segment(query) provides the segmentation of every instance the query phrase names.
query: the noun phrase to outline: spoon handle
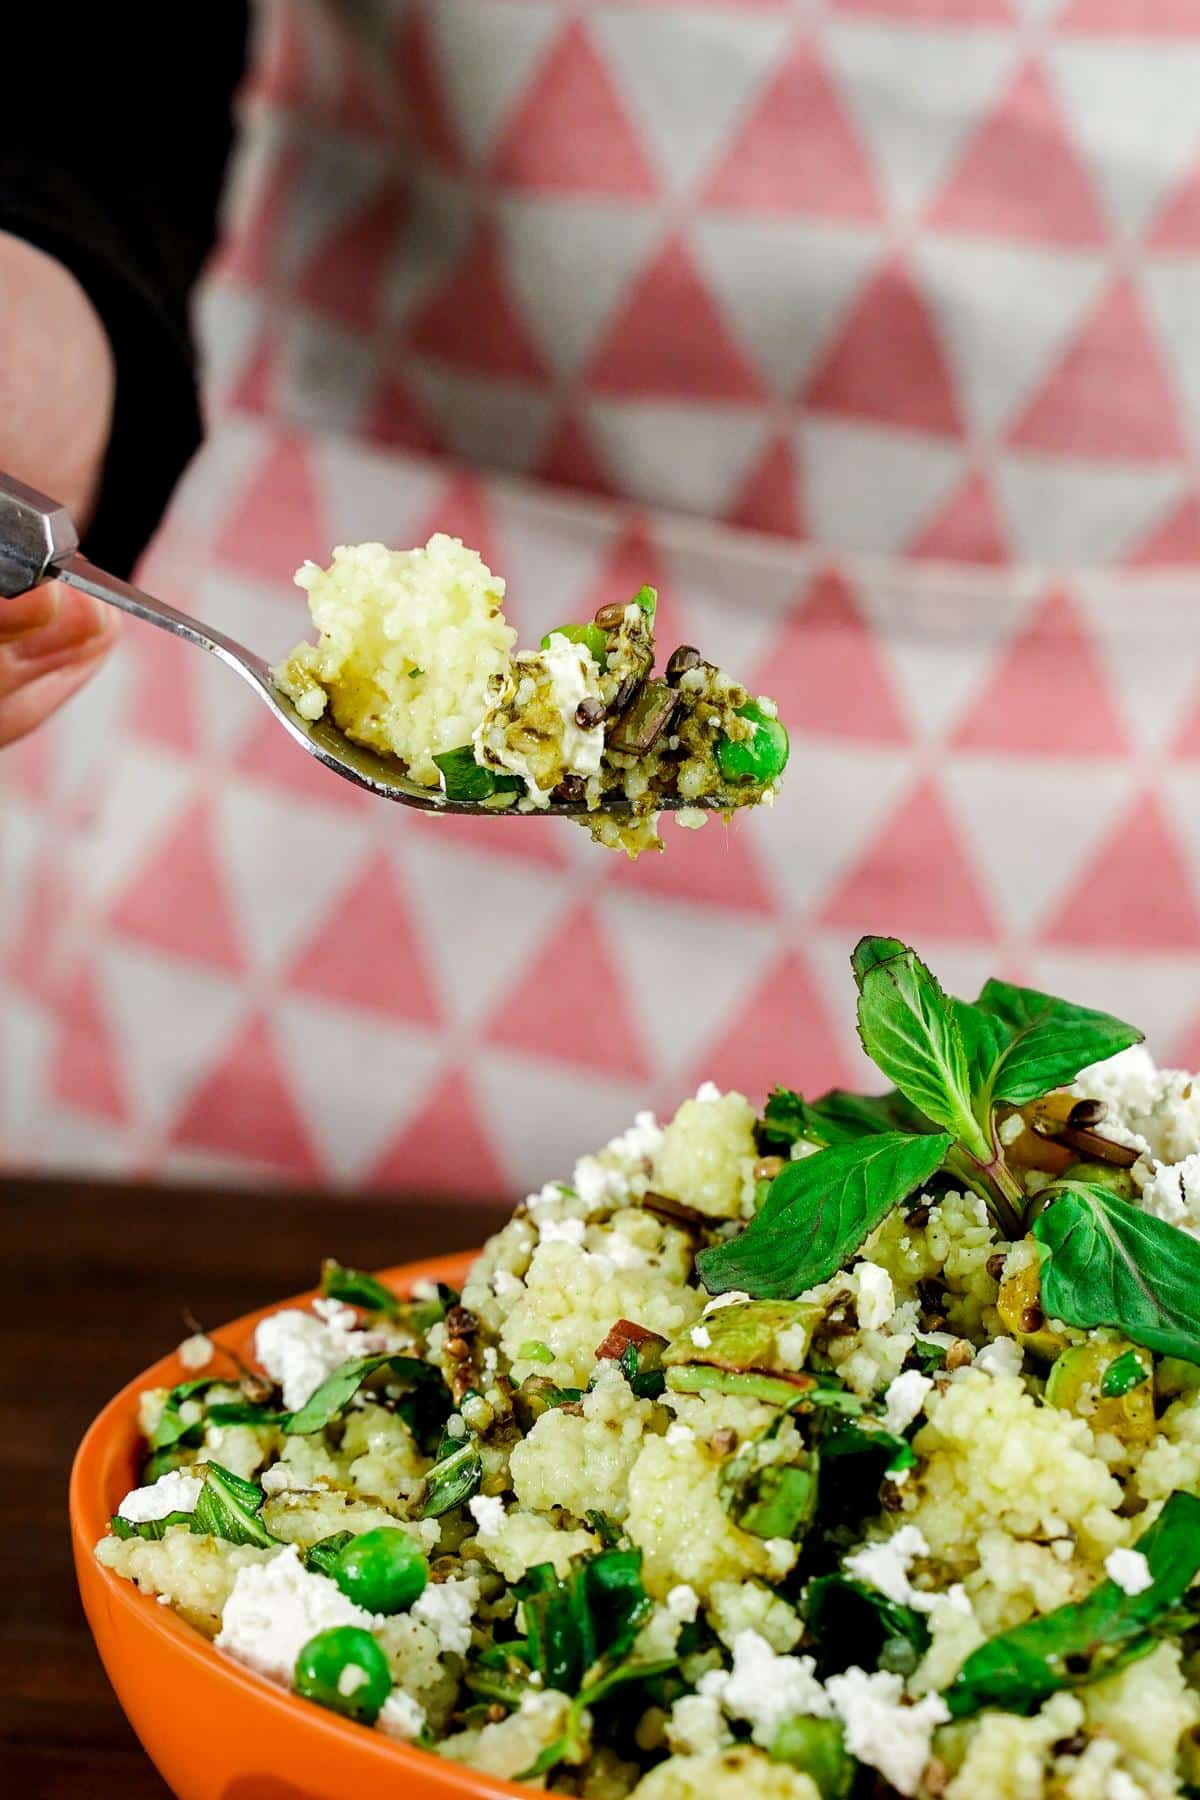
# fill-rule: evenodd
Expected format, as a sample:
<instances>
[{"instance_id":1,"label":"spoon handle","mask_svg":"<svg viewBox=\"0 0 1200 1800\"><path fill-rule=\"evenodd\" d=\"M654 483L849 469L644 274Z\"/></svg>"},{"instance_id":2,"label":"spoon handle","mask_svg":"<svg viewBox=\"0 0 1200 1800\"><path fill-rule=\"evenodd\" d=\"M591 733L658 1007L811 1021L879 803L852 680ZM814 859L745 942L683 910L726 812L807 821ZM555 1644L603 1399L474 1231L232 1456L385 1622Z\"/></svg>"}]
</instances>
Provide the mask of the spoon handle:
<instances>
[{"instance_id":1,"label":"spoon handle","mask_svg":"<svg viewBox=\"0 0 1200 1800\"><path fill-rule=\"evenodd\" d=\"M67 508L0 469L0 599L16 598L52 576L54 564L77 550L79 539Z\"/></svg>"}]
</instances>

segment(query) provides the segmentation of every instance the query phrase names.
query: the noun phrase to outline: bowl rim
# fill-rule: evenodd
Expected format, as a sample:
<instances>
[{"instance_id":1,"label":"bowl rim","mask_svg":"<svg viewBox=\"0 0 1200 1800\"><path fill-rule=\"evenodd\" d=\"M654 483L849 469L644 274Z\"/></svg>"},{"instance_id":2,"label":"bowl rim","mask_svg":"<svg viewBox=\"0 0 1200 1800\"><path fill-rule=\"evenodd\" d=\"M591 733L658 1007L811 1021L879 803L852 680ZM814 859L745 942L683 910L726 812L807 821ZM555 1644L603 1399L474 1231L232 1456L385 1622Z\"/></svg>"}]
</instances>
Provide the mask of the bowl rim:
<instances>
[{"instance_id":1,"label":"bowl rim","mask_svg":"<svg viewBox=\"0 0 1200 1800\"><path fill-rule=\"evenodd\" d=\"M361 1725L302 1698L224 1654L171 1608L94 1559L95 1545L106 1534L111 1513L102 1490L102 1466L113 1440L128 1441L138 1398L147 1387L172 1386L188 1376L176 1349L134 1376L104 1406L87 1429L72 1460L68 1493L70 1529L75 1558L87 1557L100 1580L109 1606L135 1618L176 1655L212 1669L253 1700L294 1721L301 1730L314 1731L384 1760L396 1777L422 1778L432 1764L465 1795L487 1800L500 1796L525 1797L540 1790L487 1773ZM374 1271L377 1278L404 1298L420 1280L459 1280L480 1252L472 1249ZM284 1308L304 1306L320 1294L318 1287L274 1302L211 1329L214 1336L232 1338L240 1345L259 1320Z\"/></svg>"}]
</instances>

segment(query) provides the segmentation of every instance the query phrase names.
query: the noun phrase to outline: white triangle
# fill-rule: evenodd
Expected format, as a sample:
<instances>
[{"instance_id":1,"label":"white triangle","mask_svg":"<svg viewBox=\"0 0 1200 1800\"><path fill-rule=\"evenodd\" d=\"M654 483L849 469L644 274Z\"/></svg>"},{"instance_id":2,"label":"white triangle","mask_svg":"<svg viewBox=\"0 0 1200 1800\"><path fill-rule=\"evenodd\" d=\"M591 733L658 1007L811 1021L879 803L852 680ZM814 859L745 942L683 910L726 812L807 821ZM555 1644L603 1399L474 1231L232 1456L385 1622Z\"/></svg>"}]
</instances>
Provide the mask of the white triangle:
<instances>
[{"instance_id":1,"label":"white triangle","mask_svg":"<svg viewBox=\"0 0 1200 1800\"><path fill-rule=\"evenodd\" d=\"M259 343L266 317L262 298L224 281L214 280L200 284L194 304L195 327L200 347L206 400L213 411L224 410L228 395Z\"/></svg>"},{"instance_id":2,"label":"white triangle","mask_svg":"<svg viewBox=\"0 0 1200 1800\"><path fill-rule=\"evenodd\" d=\"M452 106L458 133L476 161L484 160L504 121L528 85L536 66L561 23L561 8L547 0L535 0L516 6L497 0L454 0L432 7L430 14L437 47L438 70Z\"/></svg>"},{"instance_id":3,"label":"white triangle","mask_svg":"<svg viewBox=\"0 0 1200 1800\"><path fill-rule=\"evenodd\" d=\"M130 1176L142 1172L139 1148L126 1132L91 1114L76 1114L63 1102L55 1100L52 1110L45 1106L46 1096L43 1089L43 1108L36 1106L30 1118L27 1139L28 1153L21 1159L33 1167L51 1170L58 1177L75 1175L91 1181Z\"/></svg>"},{"instance_id":4,"label":"white triangle","mask_svg":"<svg viewBox=\"0 0 1200 1800\"><path fill-rule=\"evenodd\" d=\"M866 565L855 574L855 599L873 627L873 642L903 697L914 738L929 743L938 743L982 684L992 663L1025 621L1042 592L1032 575L998 574L948 564L937 568L881 571Z\"/></svg>"},{"instance_id":5,"label":"white triangle","mask_svg":"<svg viewBox=\"0 0 1200 1800\"><path fill-rule=\"evenodd\" d=\"M360 818L298 806L292 797L234 784L215 795L214 814L218 850L235 914L244 932L255 969L275 969L288 965L339 895L354 879L369 849L368 827Z\"/></svg>"},{"instance_id":6,"label":"white triangle","mask_svg":"<svg viewBox=\"0 0 1200 1800\"><path fill-rule=\"evenodd\" d=\"M705 657L741 680L755 673L794 602L804 589L806 574L791 544L782 549L769 539L735 537L725 530L695 529L670 521L655 537L671 576L673 590L678 593L690 640ZM662 644L661 653L668 656L673 646Z\"/></svg>"},{"instance_id":7,"label":"white triangle","mask_svg":"<svg viewBox=\"0 0 1200 1800\"><path fill-rule=\"evenodd\" d=\"M103 779L103 760L106 748L119 738L123 714L134 678L131 660L117 649L106 658L94 675L42 729L52 733L50 793L53 802L64 806L86 793L89 798L97 782Z\"/></svg>"},{"instance_id":8,"label":"white triangle","mask_svg":"<svg viewBox=\"0 0 1200 1800\"><path fill-rule=\"evenodd\" d=\"M587 422L597 437L620 490L647 503L710 516L723 515L765 442L769 422L761 409L749 406L643 400L592 399L586 401Z\"/></svg>"},{"instance_id":9,"label":"white triangle","mask_svg":"<svg viewBox=\"0 0 1200 1800\"><path fill-rule=\"evenodd\" d=\"M0 1010L0 1141L7 1166L31 1161L34 1136L30 1129L49 1096L48 1066L55 1034L53 1024L42 1008L33 1004L6 985Z\"/></svg>"},{"instance_id":10,"label":"white triangle","mask_svg":"<svg viewBox=\"0 0 1200 1800\"><path fill-rule=\"evenodd\" d=\"M1181 179L1200 141L1200 117L1195 100L1200 88L1200 48L1193 42L1157 40L1142 43L1128 37L1103 39L1072 35L1057 38L1046 59L1062 98L1072 131L1085 156L1114 222L1126 233L1144 229L1168 190Z\"/></svg>"},{"instance_id":11,"label":"white triangle","mask_svg":"<svg viewBox=\"0 0 1200 1800\"><path fill-rule=\"evenodd\" d=\"M617 1082L593 1072L575 1071L508 1050L482 1052L474 1072L492 1138L501 1155L513 1191L531 1194L551 1179L570 1179L577 1157L602 1145L633 1122L636 1112L650 1104L642 1084Z\"/></svg>"},{"instance_id":12,"label":"white triangle","mask_svg":"<svg viewBox=\"0 0 1200 1800\"><path fill-rule=\"evenodd\" d=\"M1104 267L1099 256L1062 250L1049 251L976 239L933 238L924 241L914 252L922 278L921 287L934 310L955 376L975 425L983 432L997 432L1011 418L1065 349L1073 331L1097 295Z\"/></svg>"},{"instance_id":13,"label":"white triangle","mask_svg":"<svg viewBox=\"0 0 1200 1800\"><path fill-rule=\"evenodd\" d=\"M317 432L353 433L358 427L378 376L378 352L358 333L314 313L297 312L290 318L279 377L279 410L291 425Z\"/></svg>"},{"instance_id":14,"label":"white triangle","mask_svg":"<svg viewBox=\"0 0 1200 1800\"><path fill-rule=\"evenodd\" d=\"M997 485L1018 556L1051 567L1086 567L1121 560L1161 516L1174 497L1183 492L1184 476L1179 469L1114 464L1108 465L1032 452L1007 451L998 458Z\"/></svg>"},{"instance_id":15,"label":"white triangle","mask_svg":"<svg viewBox=\"0 0 1200 1800\"><path fill-rule=\"evenodd\" d=\"M1017 47L1013 31L981 27L967 31L901 22L830 20L824 27L827 58L863 141L872 148L877 175L900 213L914 216L944 180L967 137L999 93L1015 63Z\"/></svg>"},{"instance_id":16,"label":"white triangle","mask_svg":"<svg viewBox=\"0 0 1200 1800\"><path fill-rule=\"evenodd\" d=\"M1200 770L1193 764L1180 762L1167 769L1161 778L1164 797L1177 840L1189 857L1195 884L1200 888ZM1196 1007L1200 1007L1200 991L1193 980L1193 999Z\"/></svg>"},{"instance_id":17,"label":"white triangle","mask_svg":"<svg viewBox=\"0 0 1200 1800\"><path fill-rule=\"evenodd\" d=\"M694 1065L703 1046L710 1043L727 1022L738 998L755 989L769 958L778 953L760 919L740 918L728 909L670 901L657 896L615 892L605 895L595 907L608 950L625 975L623 986L649 1048L659 1079L677 1080Z\"/></svg>"},{"instance_id":18,"label":"white triangle","mask_svg":"<svg viewBox=\"0 0 1200 1800\"><path fill-rule=\"evenodd\" d=\"M1109 685L1132 741L1146 749L1159 749L1173 740L1195 689L1196 670L1192 651L1195 635L1196 603L1195 582L1189 575L1150 572L1078 578L1072 585L1072 597L1090 622L1092 641L1104 665Z\"/></svg>"},{"instance_id":19,"label":"white triangle","mask_svg":"<svg viewBox=\"0 0 1200 1800\"><path fill-rule=\"evenodd\" d=\"M653 213L623 205L571 200L512 197L498 201L497 210L509 284L530 326L539 348L561 376L576 373L596 344L624 289L646 262L651 244L662 228Z\"/></svg>"},{"instance_id":20,"label":"white triangle","mask_svg":"<svg viewBox=\"0 0 1200 1800\"><path fill-rule=\"evenodd\" d=\"M449 280L466 255L478 218L475 199L463 182L426 166L412 170L401 240L391 261L380 301L381 321L399 325L403 319Z\"/></svg>"},{"instance_id":21,"label":"white triangle","mask_svg":"<svg viewBox=\"0 0 1200 1800\"><path fill-rule=\"evenodd\" d=\"M893 747L837 746L793 730L789 774L756 839L759 858L771 878L781 908L790 913L795 907L818 910L826 897L857 863L881 821L889 815L912 776L908 760Z\"/></svg>"},{"instance_id":22,"label":"white triangle","mask_svg":"<svg viewBox=\"0 0 1200 1800\"><path fill-rule=\"evenodd\" d=\"M795 443L803 464L803 483L809 527L814 540L836 551L865 551L882 554L900 551L961 481L965 465L963 446L920 434L876 424L865 425L809 416L796 428Z\"/></svg>"},{"instance_id":23,"label":"white triangle","mask_svg":"<svg viewBox=\"0 0 1200 1800\"><path fill-rule=\"evenodd\" d=\"M247 414L225 413L216 418L206 440L188 467L173 497L169 513L154 546L155 556L172 555L177 533L180 544L180 579L190 586L193 569L182 557L194 554L196 543L207 545L217 537L270 450L278 426ZM164 590L158 596L171 603L172 593Z\"/></svg>"},{"instance_id":24,"label":"white triangle","mask_svg":"<svg viewBox=\"0 0 1200 1800\"><path fill-rule=\"evenodd\" d=\"M405 371L436 420L440 432L457 456L484 467L500 466L517 473L527 471L544 444L553 404L544 391L527 382L452 372L444 366L413 357Z\"/></svg>"},{"instance_id":25,"label":"white triangle","mask_svg":"<svg viewBox=\"0 0 1200 1800\"><path fill-rule=\"evenodd\" d=\"M375 541L397 549L410 547L447 479L444 470L427 461L372 450L339 437L318 439L314 445L314 463L335 543L351 545Z\"/></svg>"},{"instance_id":26,"label":"white triangle","mask_svg":"<svg viewBox=\"0 0 1200 1800\"><path fill-rule=\"evenodd\" d=\"M197 769L160 746L125 740L97 787L97 810L86 835L86 903L95 916L100 915L123 893L180 819L196 791Z\"/></svg>"},{"instance_id":27,"label":"white triangle","mask_svg":"<svg viewBox=\"0 0 1200 1800\"><path fill-rule=\"evenodd\" d=\"M267 584L213 563L204 570L194 590L197 616L207 624L228 633L273 664L283 659L312 630L305 598L290 580ZM253 688L217 658L194 652L197 660L192 692L197 708L199 726L208 755L231 761L252 729L261 722L263 702ZM315 546L314 560L328 555L329 546Z\"/></svg>"},{"instance_id":28,"label":"white triangle","mask_svg":"<svg viewBox=\"0 0 1200 1800\"><path fill-rule=\"evenodd\" d=\"M773 391L786 397L794 394L826 344L879 253L879 233L855 226L772 219L710 217L698 219L691 229L691 242L704 276L734 326L735 337L754 356Z\"/></svg>"},{"instance_id":29,"label":"white triangle","mask_svg":"<svg viewBox=\"0 0 1200 1800\"><path fill-rule=\"evenodd\" d=\"M1124 950L1109 955L1065 950L1039 950L1031 959L1028 984L1078 1004L1100 1008L1134 1024L1145 1032L1151 1054L1165 1059L1168 1048L1195 1019L1197 998L1194 979L1181 978L1186 958L1146 955Z\"/></svg>"},{"instance_id":30,"label":"white triangle","mask_svg":"<svg viewBox=\"0 0 1200 1800\"><path fill-rule=\"evenodd\" d=\"M1157 329L1156 341L1167 364L1175 387L1188 412L1193 440L1200 434L1200 263L1190 257L1186 259L1163 258L1148 262L1138 278Z\"/></svg>"},{"instance_id":31,"label":"white triangle","mask_svg":"<svg viewBox=\"0 0 1200 1800\"><path fill-rule=\"evenodd\" d=\"M986 878L988 894L1009 932L1026 935L1038 927L1109 832L1132 786L1132 773L1111 758L1074 767L1058 759L970 753L950 757L942 770L941 787L976 866Z\"/></svg>"},{"instance_id":32,"label":"white triangle","mask_svg":"<svg viewBox=\"0 0 1200 1800\"><path fill-rule=\"evenodd\" d=\"M406 888L446 1011L461 1026L479 1025L516 969L528 964L570 899L562 875L541 865L487 853L486 832L523 829L520 823L480 824L481 848L478 854L449 839L438 841L438 822L431 819L426 830L409 832L401 853Z\"/></svg>"},{"instance_id":33,"label":"white triangle","mask_svg":"<svg viewBox=\"0 0 1200 1800\"><path fill-rule=\"evenodd\" d=\"M585 617L604 560L619 535L620 521L611 508L572 499L569 495L532 484L499 482L489 490L492 513L505 548L505 617L519 630L522 644L533 644L552 627Z\"/></svg>"},{"instance_id":34,"label":"white triangle","mask_svg":"<svg viewBox=\"0 0 1200 1800\"><path fill-rule=\"evenodd\" d=\"M184 1102L201 1083L244 1020L251 1001L242 984L214 972L199 970L175 958L111 941L101 945L95 962L105 1011L120 1051L120 1068L140 1132L165 1133Z\"/></svg>"},{"instance_id":35,"label":"white triangle","mask_svg":"<svg viewBox=\"0 0 1200 1800\"><path fill-rule=\"evenodd\" d=\"M319 1152L322 1167L337 1183L349 1186L364 1179L389 1142L399 1132L424 1092L438 1058L437 1040L430 1034L372 1019L361 1010L289 996L278 1001L274 1014L275 1038L295 1098Z\"/></svg>"},{"instance_id":36,"label":"white triangle","mask_svg":"<svg viewBox=\"0 0 1200 1800\"><path fill-rule=\"evenodd\" d=\"M590 36L606 57L622 97L631 110L642 141L650 147L669 186L678 193L690 188L719 161L744 113L773 68L792 26L788 18L752 15L743 7L727 11L621 8L594 11L589 23Z\"/></svg>"},{"instance_id":37,"label":"white triangle","mask_svg":"<svg viewBox=\"0 0 1200 1800\"><path fill-rule=\"evenodd\" d=\"M245 1189L266 1190L296 1187L295 1173L287 1168L230 1153L185 1146L168 1146L154 1165L156 1175L215 1189Z\"/></svg>"},{"instance_id":38,"label":"white triangle","mask_svg":"<svg viewBox=\"0 0 1200 1800\"><path fill-rule=\"evenodd\" d=\"M378 146L350 135L328 131L298 136L290 118L284 128L275 154L282 159L300 143L300 167L294 178L294 203L286 206L271 249L272 273L281 284L290 286L319 255L330 239L370 201L389 165Z\"/></svg>"}]
</instances>

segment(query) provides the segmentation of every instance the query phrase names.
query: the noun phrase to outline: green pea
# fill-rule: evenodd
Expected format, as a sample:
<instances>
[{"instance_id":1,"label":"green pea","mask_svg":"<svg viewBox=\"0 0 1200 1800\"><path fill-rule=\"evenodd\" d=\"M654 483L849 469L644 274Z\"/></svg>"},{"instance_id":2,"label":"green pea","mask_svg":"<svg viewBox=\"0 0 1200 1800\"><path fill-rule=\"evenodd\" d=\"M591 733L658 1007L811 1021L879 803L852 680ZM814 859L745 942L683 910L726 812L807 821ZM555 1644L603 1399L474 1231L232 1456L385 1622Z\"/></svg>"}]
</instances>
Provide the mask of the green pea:
<instances>
[{"instance_id":1,"label":"green pea","mask_svg":"<svg viewBox=\"0 0 1200 1800\"><path fill-rule=\"evenodd\" d=\"M787 732L779 721L767 715L756 702L751 701L738 709L738 716L749 720L757 727L749 739L736 742L723 733L718 736L715 748L717 764L724 779L732 783L751 783L764 786L781 774L788 760L789 744Z\"/></svg>"},{"instance_id":2,"label":"green pea","mask_svg":"<svg viewBox=\"0 0 1200 1800\"><path fill-rule=\"evenodd\" d=\"M343 1593L357 1604L376 1614L392 1614L407 1610L419 1597L427 1585L429 1574L428 1560L411 1536L397 1527L380 1527L351 1538L330 1562L328 1572Z\"/></svg>"},{"instance_id":3,"label":"green pea","mask_svg":"<svg viewBox=\"0 0 1200 1800\"><path fill-rule=\"evenodd\" d=\"M385 1654L370 1632L358 1626L341 1626L322 1631L307 1641L297 1656L292 1683L295 1692L327 1708L364 1723L373 1724L394 1686Z\"/></svg>"},{"instance_id":4,"label":"green pea","mask_svg":"<svg viewBox=\"0 0 1200 1800\"><path fill-rule=\"evenodd\" d=\"M561 635L572 642L583 644L589 651L602 672L606 669L608 657L607 636L603 628L593 622L585 624L568 624L556 627L541 639L541 649L549 649L551 635Z\"/></svg>"}]
</instances>

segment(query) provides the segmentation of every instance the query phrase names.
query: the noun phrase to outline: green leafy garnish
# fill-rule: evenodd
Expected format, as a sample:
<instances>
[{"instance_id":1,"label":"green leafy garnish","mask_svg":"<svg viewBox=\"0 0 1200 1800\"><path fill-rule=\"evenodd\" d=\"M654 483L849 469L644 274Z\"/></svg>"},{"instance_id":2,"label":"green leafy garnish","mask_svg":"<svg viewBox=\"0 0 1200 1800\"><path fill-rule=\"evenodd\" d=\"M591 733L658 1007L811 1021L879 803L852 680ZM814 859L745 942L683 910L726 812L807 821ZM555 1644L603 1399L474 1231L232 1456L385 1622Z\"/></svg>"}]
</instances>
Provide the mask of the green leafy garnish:
<instances>
[{"instance_id":1,"label":"green leafy garnish","mask_svg":"<svg viewBox=\"0 0 1200 1800\"><path fill-rule=\"evenodd\" d=\"M381 1369L388 1368L397 1377L408 1381L419 1406L444 1419L451 1409L451 1397L439 1373L429 1364L417 1358L389 1353L383 1353L348 1361L326 1379L291 1417L285 1428L287 1435L309 1435L321 1430L340 1414L365 1381Z\"/></svg>"},{"instance_id":2,"label":"green leafy garnish","mask_svg":"<svg viewBox=\"0 0 1200 1800\"><path fill-rule=\"evenodd\" d=\"M476 1492L482 1480L483 1468L477 1445L473 1439L468 1439L433 1465L425 1476L425 1494L420 1513L422 1518L439 1517L464 1502Z\"/></svg>"},{"instance_id":3,"label":"green leafy garnish","mask_svg":"<svg viewBox=\"0 0 1200 1800\"><path fill-rule=\"evenodd\" d=\"M1200 1568L1200 1498L1178 1491L1167 1500L1160 1515L1135 1545L1147 1560L1153 1583L1139 1594L1128 1594L1112 1580L1103 1580L1084 1601L1070 1603L993 1638L969 1656L944 1695L953 1717L964 1718L987 1706L1029 1715L1056 1691L1094 1681L1154 1647L1154 1631L1179 1604Z\"/></svg>"},{"instance_id":4,"label":"green leafy garnish","mask_svg":"<svg viewBox=\"0 0 1200 1800\"><path fill-rule=\"evenodd\" d=\"M804 1465L762 1462L756 1441L723 1466L718 1477L718 1491L726 1511L741 1529L761 1539L800 1539L815 1515L818 1489L818 1466L816 1454L810 1454Z\"/></svg>"},{"instance_id":5,"label":"green leafy garnish","mask_svg":"<svg viewBox=\"0 0 1200 1800\"><path fill-rule=\"evenodd\" d=\"M195 1532L211 1534L233 1544L243 1544L266 1548L280 1542L267 1528L259 1516L265 1497L263 1489L255 1483L244 1479L218 1464L211 1462L205 1465L205 1480L193 1514Z\"/></svg>"},{"instance_id":6,"label":"green leafy garnish","mask_svg":"<svg viewBox=\"0 0 1200 1800\"><path fill-rule=\"evenodd\" d=\"M1105 1369L1100 1386L1101 1397L1105 1399L1122 1398L1149 1379L1149 1372L1136 1352L1131 1350L1118 1357Z\"/></svg>"},{"instance_id":7,"label":"green leafy garnish","mask_svg":"<svg viewBox=\"0 0 1200 1800\"><path fill-rule=\"evenodd\" d=\"M827 1147L890 1131L932 1131L931 1122L896 1091L882 1095L859 1095L835 1088L811 1103L791 1090L777 1088L769 1097L759 1131L765 1148L789 1147L801 1140Z\"/></svg>"},{"instance_id":8,"label":"green leafy garnish","mask_svg":"<svg viewBox=\"0 0 1200 1800\"><path fill-rule=\"evenodd\" d=\"M859 1035L867 1054L914 1106L975 1153L987 1157L988 1146L972 1108L970 1069L961 1026L954 1005L917 954L891 939L866 939L858 947L852 960L859 989L858 1016Z\"/></svg>"},{"instance_id":9,"label":"green leafy garnish","mask_svg":"<svg viewBox=\"0 0 1200 1800\"><path fill-rule=\"evenodd\" d=\"M555 627L541 639L541 649L549 649L551 637L557 635L584 646L592 656L602 673L606 670L608 658L608 636L602 627L593 622L585 624L569 624Z\"/></svg>"},{"instance_id":10,"label":"green leafy garnish","mask_svg":"<svg viewBox=\"0 0 1200 1800\"><path fill-rule=\"evenodd\" d=\"M830 1277L906 1195L923 1185L942 1163L951 1143L949 1135L911 1136L889 1131L852 1143L841 1144L789 1164L776 1178L763 1209L739 1236L700 1252L696 1265L707 1288L714 1293L743 1289L759 1298L791 1298Z\"/></svg>"},{"instance_id":11,"label":"green leafy garnish","mask_svg":"<svg viewBox=\"0 0 1200 1800\"><path fill-rule=\"evenodd\" d=\"M1020 1106L1072 1081L1082 1069L1140 1041L1143 1033L1113 1016L993 979L985 984L973 1008L989 1021L994 1060L986 1079L990 1099Z\"/></svg>"},{"instance_id":12,"label":"green leafy garnish","mask_svg":"<svg viewBox=\"0 0 1200 1800\"><path fill-rule=\"evenodd\" d=\"M326 1297L393 1317L401 1310L396 1296L373 1275L340 1265L335 1259L327 1259L321 1267L321 1292Z\"/></svg>"},{"instance_id":13,"label":"green leafy garnish","mask_svg":"<svg viewBox=\"0 0 1200 1800\"><path fill-rule=\"evenodd\" d=\"M453 750L435 755L433 759L441 774L443 790L448 800L460 802L476 802L487 799L500 792L520 792L524 788L520 778L496 772L476 762L473 746L465 745Z\"/></svg>"},{"instance_id":14,"label":"green leafy garnish","mask_svg":"<svg viewBox=\"0 0 1200 1800\"><path fill-rule=\"evenodd\" d=\"M218 1377L200 1377L179 1383L169 1392L159 1419L148 1440L151 1450L164 1450L181 1443L196 1445L202 1440L204 1416L185 1420L182 1416L182 1408L188 1401L197 1401L213 1387L230 1385Z\"/></svg>"},{"instance_id":15,"label":"green leafy garnish","mask_svg":"<svg viewBox=\"0 0 1200 1800\"><path fill-rule=\"evenodd\" d=\"M1151 1351L1200 1363L1200 1241L1098 1185L1064 1180L1046 1192L1048 1203L1033 1224L1033 1235L1050 1252L1039 1273L1045 1313L1079 1327L1111 1326Z\"/></svg>"},{"instance_id":16,"label":"green leafy garnish","mask_svg":"<svg viewBox=\"0 0 1200 1800\"><path fill-rule=\"evenodd\" d=\"M195 1529L192 1513L174 1511L160 1518L140 1521L131 1521L118 1514L111 1515L109 1526L111 1535L120 1540L127 1540L135 1537L150 1541L160 1541L168 1531L177 1526L183 1526L191 1532Z\"/></svg>"},{"instance_id":17,"label":"green leafy garnish","mask_svg":"<svg viewBox=\"0 0 1200 1800\"><path fill-rule=\"evenodd\" d=\"M340 1553L348 1543L352 1542L354 1534L348 1531L340 1531L309 1546L303 1551L305 1565L310 1571L332 1577L333 1568L336 1563Z\"/></svg>"},{"instance_id":18,"label":"green leafy garnish","mask_svg":"<svg viewBox=\"0 0 1200 1800\"><path fill-rule=\"evenodd\" d=\"M808 1635L813 1644L818 1676L823 1680L854 1665L866 1668L879 1668L906 1675L912 1672L929 1646L930 1635L926 1619L914 1609L894 1601L867 1584L837 1572L810 1581L804 1598Z\"/></svg>"},{"instance_id":19,"label":"green leafy garnish","mask_svg":"<svg viewBox=\"0 0 1200 1800\"><path fill-rule=\"evenodd\" d=\"M657 588L644 584L633 597L632 604L639 606L652 620L655 615L657 603Z\"/></svg>"}]
</instances>

